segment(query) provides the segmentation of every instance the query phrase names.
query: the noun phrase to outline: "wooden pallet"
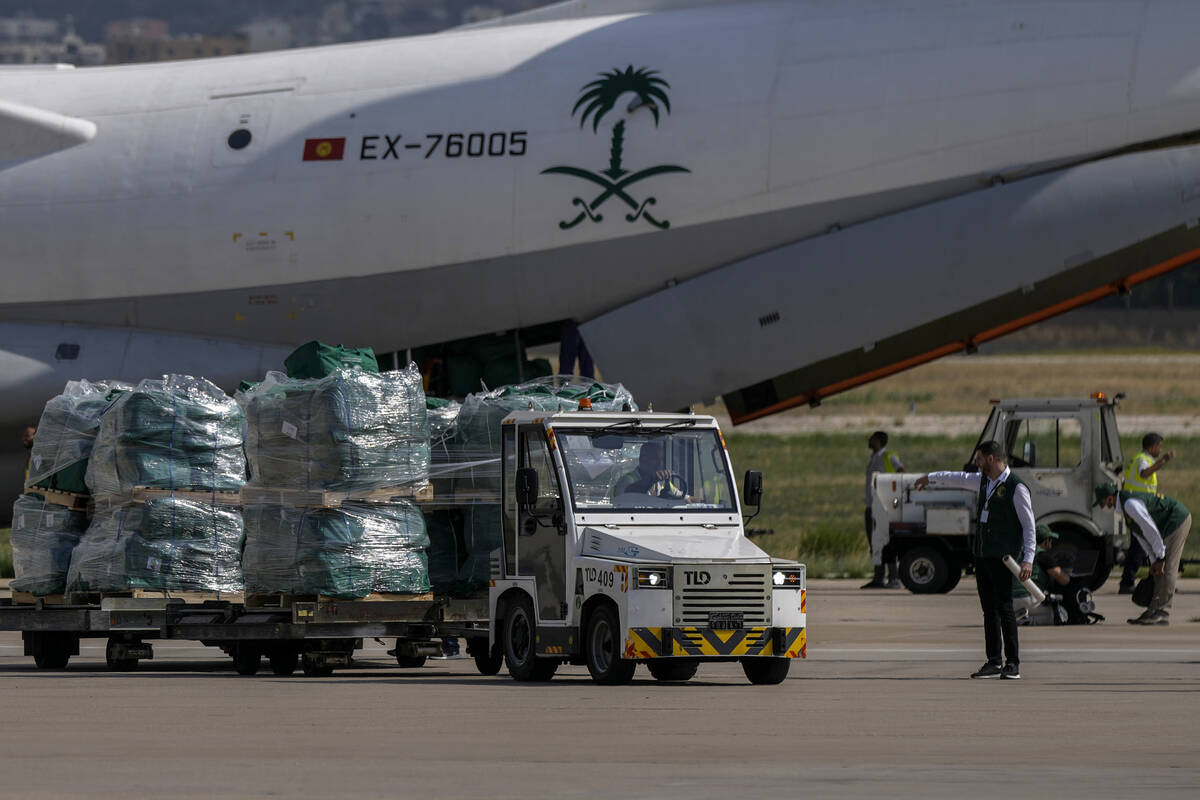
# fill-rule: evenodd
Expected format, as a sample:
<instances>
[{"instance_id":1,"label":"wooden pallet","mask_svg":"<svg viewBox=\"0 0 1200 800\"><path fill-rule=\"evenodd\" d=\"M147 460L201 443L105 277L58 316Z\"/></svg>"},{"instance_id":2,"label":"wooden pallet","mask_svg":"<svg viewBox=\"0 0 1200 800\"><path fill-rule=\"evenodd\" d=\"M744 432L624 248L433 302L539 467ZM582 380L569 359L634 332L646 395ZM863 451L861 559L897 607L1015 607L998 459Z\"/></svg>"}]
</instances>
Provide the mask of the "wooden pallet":
<instances>
[{"instance_id":1,"label":"wooden pallet","mask_svg":"<svg viewBox=\"0 0 1200 800\"><path fill-rule=\"evenodd\" d=\"M376 592L362 598L348 601L319 595L298 595L282 593L264 594L251 594L245 596L244 603L247 608L288 608L297 603L312 603L325 604L355 602L415 602L431 602L434 598L432 593L414 594Z\"/></svg>"},{"instance_id":2,"label":"wooden pallet","mask_svg":"<svg viewBox=\"0 0 1200 800\"><path fill-rule=\"evenodd\" d=\"M62 594L57 594L45 596L37 596L28 592L17 590L11 590L12 603L15 605L35 605L40 601L45 605L68 605L68 598Z\"/></svg>"},{"instance_id":3,"label":"wooden pallet","mask_svg":"<svg viewBox=\"0 0 1200 800\"><path fill-rule=\"evenodd\" d=\"M43 496L46 502L64 507L74 511L86 511L91 498L88 494L73 493L33 486L25 486L25 493L37 494Z\"/></svg>"},{"instance_id":4,"label":"wooden pallet","mask_svg":"<svg viewBox=\"0 0 1200 800\"><path fill-rule=\"evenodd\" d=\"M124 598L181 601L188 604L200 604L210 601L225 601L235 603L242 603L244 599L243 593L160 590L136 589L131 591L101 593L101 599L108 598Z\"/></svg>"},{"instance_id":5,"label":"wooden pallet","mask_svg":"<svg viewBox=\"0 0 1200 800\"><path fill-rule=\"evenodd\" d=\"M62 606L98 605L101 597L100 593L80 592L39 596L23 591L13 590L11 594L13 605L31 605Z\"/></svg>"},{"instance_id":6,"label":"wooden pallet","mask_svg":"<svg viewBox=\"0 0 1200 800\"><path fill-rule=\"evenodd\" d=\"M167 498L181 499L203 504L211 504L231 506L241 505L243 501L241 491L183 490L178 490L148 487L134 487L132 491L132 500L136 503L143 503L149 500Z\"/></svg>"},{"instance_id":7,"label":"wooden pallet","mask_svg":"<svg viewBox=\"0 0 1200 800\"><path fill-rule=\"evenodd\" d=\"M264 504L292 507L337 508L348 502L373 502L380 503L398 499L419 503L433 502L433 489L427 484L420 487L406 486L392 487L361 491L306 490L300 489L247 486L242 489L241 498L244 505Z\"/></svg>"}]
</instances>

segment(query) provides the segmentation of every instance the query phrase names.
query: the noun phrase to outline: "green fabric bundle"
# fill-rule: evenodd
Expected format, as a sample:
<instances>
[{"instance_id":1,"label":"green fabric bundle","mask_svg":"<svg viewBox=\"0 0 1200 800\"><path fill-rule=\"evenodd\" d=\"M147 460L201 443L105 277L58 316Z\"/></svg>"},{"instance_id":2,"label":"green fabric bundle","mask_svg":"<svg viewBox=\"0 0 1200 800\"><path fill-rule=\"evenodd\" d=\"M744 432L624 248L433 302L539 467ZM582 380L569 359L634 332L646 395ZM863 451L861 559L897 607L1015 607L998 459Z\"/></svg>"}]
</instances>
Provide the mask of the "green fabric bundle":
<instances>
[{"instance_id":1,"label":"green fabric bundle","mask_svg":"<svg viewBox=\"0 0 1200 800\"><path fill-rule=\"evenodd\" d=\"M359 599L373 592L402 593L425 593L430 585L426 552L429 542L421 513L411 502L388 503L345 503L339 508L293 508L270 505L254 505L245 507L246 543L242 561L247 593L284 593L302 595L322 595L339 599Z\"/></svg>"},{"instance_id":2,"label":"green fabric bundle","mask_svg":"<svg viewBox=\"0 0 1200 800\"><path fill-rule=\"evenodd\" d=\"M100 505L95 511L91 524L74 551L67 580L70 591L123 591L132 589L236 592L242 590L241 552L244 539L243 521L239 510L174 498L160 498L140 504Z\"/></svg>"},{"instance_id":3,"label":"green fabric bundle","mask_svg":"<svg viewBox=\"0 0 1200 800\"><path fill-rule=\"evenodd\" d=\"M39 495L23 495L14 502L11 541L15 577L11 584L11 589L43 596L63 593L72 553L88 525L85 513L47 503Z\"/></svg>"},{"instance_id":4,"label":"green fabric bundle","mask_svg":"<svg viewBox=\"0 0 1200 800\"><path fill-rule=\"evenodd\" d=\"M160 380L146 380L119 396L102 416L86 479L93 496L125 496L136 486L190 491L238 490L245 481L245 459L242 447L244 418L236 403L208 380L173 374Z\"/></svg>"},{"instance_id":5,"label":"green fabric bundle","mask_svg":"<svg viewBox=\"0 0 1200 800\"><path fill-rule=\"evenodd\" d=\"M284 360L286 374L291 378L306 379L322 378L342 369L358 368L368 372L379 373L379 367L373 348L347 348L342 345L330 345L314 340L299 347Z\"/></svg>"},{"instance_id":6,"label":"green fabric bundle","mask_svg":"<svg viewBox=\"0 0 1200 800\"><path fill-rule=\"evenodd\" d=\"M403 370L375 374L356 369L340 369L323 378L310 380L293 379L276 372L269 373L264 381L238 396L247 418L246 448L253 485L266 487L350 491L424 483L429 474L429 427L421 376L414 364Z\"/></svg>"},{"instance_id":7,"label":"green fabric bundle","mask_svg":"<svg viewBox=\"0 0 1200 800\"><path fill-rule=\"evenodd\" d=\"M85 495L88 491L85 479L87 465L100 424L101 414L108 408L115 394L133 387L119 382L93 382L82 380L68 382L63 393L50 399L46 404L38 424L30 459L30 468L27 485Z\"/></svg>"}]
</instances>

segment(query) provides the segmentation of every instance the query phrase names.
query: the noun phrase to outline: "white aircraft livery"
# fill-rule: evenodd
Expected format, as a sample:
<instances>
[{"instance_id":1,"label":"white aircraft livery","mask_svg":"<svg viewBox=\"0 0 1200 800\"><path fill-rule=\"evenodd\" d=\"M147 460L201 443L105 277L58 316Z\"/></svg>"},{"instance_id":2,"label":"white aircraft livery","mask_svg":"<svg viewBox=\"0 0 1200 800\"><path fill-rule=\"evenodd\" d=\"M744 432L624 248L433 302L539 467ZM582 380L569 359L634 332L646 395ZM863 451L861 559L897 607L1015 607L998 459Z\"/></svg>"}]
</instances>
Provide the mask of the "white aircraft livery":
<instances>
[{"instance_id":1,"label":"white aircraft livery","mask_svg":"<svg viewBox=\"0 0 1200 800\"><path fill-rule=\"evenodd\" d=\"M171 371L204 374L227 386L278 365L284 352L312 338L395 350L538 325L574 322L603 372L662 410L723 396L735 422L757 418L981 342L1179 267L1200 257L1200 9L1195 0L793 0L789 2L591 2L563 3L490 24L419 37L194 61L77 69L0 69L0 432L9 440L70 377L135 378Z\"/></svg>"}]
</instances>

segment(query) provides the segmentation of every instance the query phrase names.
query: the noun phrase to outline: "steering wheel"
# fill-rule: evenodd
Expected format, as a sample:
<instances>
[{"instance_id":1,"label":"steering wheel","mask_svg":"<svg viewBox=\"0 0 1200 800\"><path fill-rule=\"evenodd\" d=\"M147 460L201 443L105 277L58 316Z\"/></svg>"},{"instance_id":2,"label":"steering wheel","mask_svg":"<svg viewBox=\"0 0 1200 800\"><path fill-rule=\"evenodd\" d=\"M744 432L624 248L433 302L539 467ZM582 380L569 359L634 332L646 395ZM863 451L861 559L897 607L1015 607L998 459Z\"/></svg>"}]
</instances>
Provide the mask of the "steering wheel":
<instances>
[{"instance_id":1,"label":"steering wheel","mask_svg":"<svg viewBox=\"0 0 1200 800\"><path fill-rule=\"evenodd\" d=\"M672 484L681 491L681 496L685 498L689 495L689 486L684 478L677 472L671 471L667 482ZM658 495L660 497L674 498L674 495L669 494L667 487L665 485Z\"/></svg>"}]
</instances>

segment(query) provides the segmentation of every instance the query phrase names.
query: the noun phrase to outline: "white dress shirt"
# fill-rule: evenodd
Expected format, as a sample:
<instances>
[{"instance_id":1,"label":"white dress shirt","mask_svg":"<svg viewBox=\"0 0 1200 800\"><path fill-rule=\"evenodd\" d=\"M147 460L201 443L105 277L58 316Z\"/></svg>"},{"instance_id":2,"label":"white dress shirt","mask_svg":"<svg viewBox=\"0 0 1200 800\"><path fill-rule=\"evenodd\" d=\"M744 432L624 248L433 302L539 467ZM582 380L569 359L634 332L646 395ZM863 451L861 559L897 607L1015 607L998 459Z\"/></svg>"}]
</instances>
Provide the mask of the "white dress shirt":
<instances>
[{"instance_id":1,"label":"white dress shirt","mask_svg":"<svg viewBox=\"0 0 1200 800\"><path fill-rule=\"evenodd\" d=\"M1136 528L1131 531L1140 541L1145 552L1154 554L1154 561L1165 559L1165 547L1161 534L1150 515L1144 503L1135 497L1131 497L1123 502L1122 512L1136 523Z\"/></svg>"},{"instance_id":2,"label":"white dress shirt","mask_svg":"<svg viewBox=\"0 0 1200 800\"><path fill-rule=\"evenodd\" d=\"M1021 563L1032 563L1036 546L1035 535L1035 521L1031 501L1031 496L1027 487L1023 483L1018 485L1013 497L1013 502L1022 530L1022 546ZM978 473L947 471L932 472L927 475L930 484L970 490L978 492L982 476L986 483L985 488L986 496L990 497L998 485L1007 480L1011 470L1006 466L1004 470L995 480L985 478Z\"/></svg>"}]
</instances>

